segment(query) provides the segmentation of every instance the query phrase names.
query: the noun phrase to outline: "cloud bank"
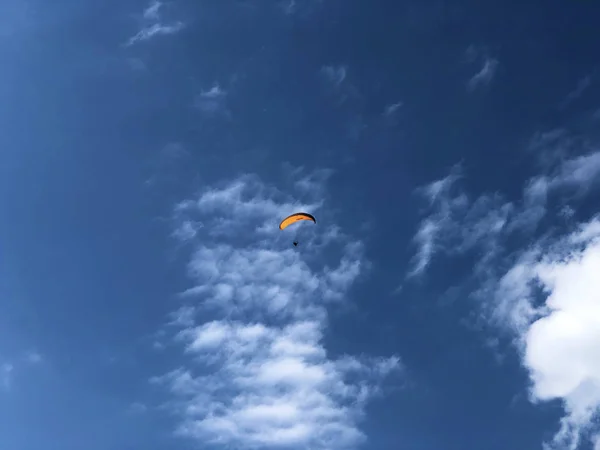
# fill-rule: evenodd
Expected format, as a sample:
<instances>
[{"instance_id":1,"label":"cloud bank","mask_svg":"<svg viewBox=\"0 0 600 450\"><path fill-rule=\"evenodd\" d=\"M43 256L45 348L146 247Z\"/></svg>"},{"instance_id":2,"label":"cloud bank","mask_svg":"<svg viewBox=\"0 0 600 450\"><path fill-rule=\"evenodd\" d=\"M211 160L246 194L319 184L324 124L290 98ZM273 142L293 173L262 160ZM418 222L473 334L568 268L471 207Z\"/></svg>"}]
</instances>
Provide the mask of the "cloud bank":
<instances>
[{"instance_id":1,"label":"cloud bank","mask_svg":"<svg viewBox=\"0 0 600 450\"><path fill-rule=\"evenodd\" d=\"M328 321L327 308L344 301L355 280L363 274L366 266L361 242L351 240L334 225L323 206L324 174L296 178L295 183L307 200L303 202L296 201L254 177L246 176L200 193L197 197L180 203L175 209L175 234L189 246L191 253L187 270L193 285L181 295L186 304L173 314L169 327L176 330L173 338L184 350L184 364L172 371L153 380L173 394L175 414L180 418L179 433L200 442L243 449L274 448L351 449L367 439L359 427L367 401L381 392L381 383L388 374L401 370L398 357L387 358L328 354L323 341ZM296 227L283 232L278 229L278 219L298 210L308 210L322 217L318 226ZM296 231L300 240L299 248L291 247ZM204 224L191 234L188 223Z\"/></svg>"}]
</instances>

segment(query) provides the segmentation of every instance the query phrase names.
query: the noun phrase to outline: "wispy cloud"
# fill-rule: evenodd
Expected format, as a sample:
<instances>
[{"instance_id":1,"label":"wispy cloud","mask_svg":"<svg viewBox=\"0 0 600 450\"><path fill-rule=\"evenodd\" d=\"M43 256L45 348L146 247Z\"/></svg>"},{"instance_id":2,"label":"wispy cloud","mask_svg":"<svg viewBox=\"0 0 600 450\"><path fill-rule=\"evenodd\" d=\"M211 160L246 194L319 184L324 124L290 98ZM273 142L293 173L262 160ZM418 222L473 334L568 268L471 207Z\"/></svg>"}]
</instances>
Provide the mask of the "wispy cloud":
<instances>
[{"instance_id":1,"label":"wispy cloud","mask_svg":"<svg viewBox=\"0 0 600 450\"><path fill-rule=\"evenodd\" d=\"M128 411L131 414L137 415L146 413L149 409L147 405L143 403L137 402L134 403L129 406Z\"/></svg>"},{"instance_id":2,"label":"wispy cloud","mask_svg":"<svg viewBox=\"0 0 600 450\"><path fill-rule=\"evenodd\" d=\"M163 147L160 152L161 159L166 160L180 160L189 157L190 153L182 143L178 142L170 142Z\"/></svg>"},{"instance_id":3,"label":"wispy cloud","mask_svg":"<svg viewBox=\"0 0 600 450\"><path fill-rule=\"evenodd\" d=\"M140 42L146 41L156 36L176 34L184 28L184 23L180 21L176 21L167 23L163 22L160 13L163 4L159 1L153 0L144 11L142 15L145 23L141 30L138 32L127 41L126 45L130 46Z\"/></svg>"},{"instance_id":4,"label":"wispy cloud","mask_svg":"<svg viewBox=\"0 0 600 450\"><path fill-rule=\"evenodd\" d=\"M140 58L127 58L126 62L130 69L134 71L141 72L146 70L147 66L145 62Z\"/></svg>"},{"instance_id":5,"label":"wispy cloud","mask_svg":"<svg viewBox=\"0 0 600 450\"><path fill-rule=\"evenodd\" d=\"M0 386L5 390L9 390L12 384L12 380L13 376L14 368L13 364L9 363L2 363L0 366Z\"/></svg>"},{"instance_id":6,"label":"wispy cloud","mask_svg":"<svg viewBox=\"0 0 600 450\"><path fill-rule=\"evenodd\" d=\"M395 128L401 123L400 121L403 115L404 102L398 101L393 103L386 105L382 113L382 123L386 126L393 128Z\"/></svg>"},{"instance_id":7,"label":"wispy cloud","mask_svg":"<svg viewBox=\"0 0 600 450\"><path fill-rule=\"evenodd\" d=\"M467 200L461 195L453 196L453 187L461 175L461 166L455 166L449 175L417 189L416 193L427 201L427 209L430 213L428 217L422 221L413 239L414 243L417 247L417 251L413 259L413 266L407 275L407 279L422 275L428 267L434 255L439 249L439 241L440 233L448 229L453 228L452 217L456 210L463 208Z\"/></svg>"},{"instance_id":8,"label":"wispy cloud","mask_svg":"<svg viewBox=\"0 0 600 450\"><path fill-rule=\"evenodd\" d=\"M162 2L161 2L157 0L153 0L144 11L142 16L146 19L150 20L154 20L156 21L160 19L159 13L160 9L162 6Z\"/></svg>"},{"instance_id":9,"label":"wispy cloud","mask_svg":"<svg viewBox=\"0 0 600 450\"><path fill-rule=\"evenodd\" d=\"M600 432L592 423L593 417L600 412L600 367L598 363L597 350L600 346L600 307L597 294L600 290L600 218L595 218L567 236L548 242L541 241L533 245L500 280L495 298L497 319L508 322L517 333L518 343L523 353L523 364L530 373L532 398L537 401L559 400L563 402L566 414L557 433L548 447L553 449L578 448L584 432ZM541 300L539 291L544 293Z\"/></svg>"},{"instance_id":10,"label":"wispy cloud","mask_svg":"<svg viewBox=\"0 0 600 450\"><path fill-rule=\"evenodd\" d=\"M347 67L344 65L329 65L322 67L321 72L325 77L334 87L339 88L345 80L347 75Z\"/></svg>"},{"instance_id":11,"label":"wispy cloud","mask_svg":"<svg viewBox=\"0 0 600 450\"><path fill-rule=\"evenodd\" d=\"M597 350L600 346L600 305L597 294L600 290L600 219L597 215L576 228L558 227L536 233L536 227L551 213L550 204L556 206L556 214L561 216L565 207L574 208L562 202L565 198L574 203L597 186L597 180L600 175L600 151L560 161L554 168L529 180L524 187L522 201L509 203L498 196L483 195L472 201L457 189L455 176L452 182L441 180L428 186L424 192L429 194L429 204L434 203L415 238L421 245L419 251L415 270L422 275L435 254L426 243L435 242L434 248L454 257L470 251L476 259L469 281L479 286L472 294L478 301L483 317L497 329L510 333L530 375L532 400L538 402L558 399L564 404L565 414L558 431L547 449L576 449L586 435L598 435L600 431L593 418L600 412L600 367ZM434 235L437 241L420 237ZM445 188L454 184L454 192ZM436 230L427 234L428 229Z\"/></svg>"},{"instance_id":12,"label":"wispy cloud","mask_svg":"<svg viewBox=\"0 0 600 450\"><path fill-rule=\"evenodd\" d=\"M572 147L576 146L576 140L571 138L567 130L563 128L557 128L546 131L536 132L532 137L526 150L534 155L538 164L542 170L547 171L554 167L563 159L567 158L569 154L573 154L575 149Z\"/></svg>"},{"instance_id":13,"label":"wispy cloud","mask_svg":"<svg viewBox=\"0 0 600 450\"><path fill-rule=\"evenodd\" d=\"M456 185L462 173L459 166L454 167L449 175L420 188L416 191L427 201L427 213L413 239L418 249L413 260L413 267L406 276L411 277L421 275L428 268L433 257L438 252L457 255L465 252L480 244L487 246L490 256L496 251L500 249L501 241L512 233L533 232L548 212L548 205L550 197L557 201L576 200L598 185L600 177L600 152L594 152L569 159L563 160L554 168L548 168L548 173L532 177L524 186L522 200L516 203L506 200L500 195L483 195L473 201ZM562 211L567 204L563 202L558 209L558 215Z\"/></svg>"},{"instance_id":14,"label":"wispy cloud","mask_svg":"<svg viewBox=\"0 0 600 450\"><path fill-rule=\"evenodd\" d=\"M156 23L142 29L135 35L131 37L128 41L127 45L132 45L136 43L148 40L156 36L163 35L169 35L174 34L180 31L184 26L182 22L178 22L171 24L162 24Z\"/></svg>"},{"instance_id":15,"label":"wispy cloud","mask_svg":"<svg viewBox=\"0 0 600 450\"><path fill-rule=\"evenodd\" d=\"M39 364L43 362L43 358L41 354L35 351L29 351L25 356L25 360L27 363L35 365L35 364Z\"/></svg>"},{"instance_id":16,"label":"wispy cloud","mask_svg":"<svg viewBox=\"0 0 600 450\"><path fill-rule=\"evenodd\" d=\"M332 100L342 118L343 128L346 137L354 141L358 140L370 126L364 113L365 100L356 84L350 79L348 66L341 64L332 64L321 67L320 71L320 75L324 83L326 93Z\"/></svg>"},{"instance_id":17,"label":"wispy cloud","mask_svg":"<svg viewBox=\"0 0 600 450\"><path fill-rule=\"evenodd\" d=\"M403 106L403 102L400 101L386 106L383 113L384 117L388 117L392 116Z\"/></svg>"},{"instance_id":18,"label":"wispy cloud","mask_svg":"<svg viewBox=\"0 0 600 450\"><path fill-rule=\"evenodd\" d=\"M499 62L495 59L490 57L486 57L480 70L474 75L470 79L467 84L468 91L473 91L478 88L482 86L488 85L492 80L498 68Z\"/></svg>"},{"instance_id":19,"label":"wispy cloud","mask_svg":"<svg viewBox=\"0 0 600 450\"><path fill-rule=\"evenodd\" d=\"M348 74L349 70L347 65L341 64L332 64L321 67L320 73L330 91L336 99L336 103L339 105L350 103L350 106L356 107L357 106L356 102L360 100L361 96L358 89L349 78ZM352 116L360 118L360 114L355 114Z\"/></svg>"},{"instance_id":20,"label":"wispy cloud","mask_svg":"<svg viewBox=\"0 0 600 450\"><path fill-rule=\"evenodd\" d=\"M155 379L156 383L167 387L177 401L175 411L181 419L179 433L200 442L242 449L296 447L331 450L352 448L366 439L358 426L368 400L379 393L383 377L402 368L398 357L387 358L342 356L336 359L328 355L322 338L327 326L327 306L343 300L366 266L361 243L351 240L326 221L331 218L321 208L324 189L320 182L326 174L302 176L294 181L310 201L301 203L255 177L247 176L200 193L196 198L181 203L175 207L175 224L178 229L190 218L201 219L206 226L185 241L194 249L187 269L194 284L182 298L190 303L174 315L183 319L170 322L178 330L174 339L181 344L189 358L185 365ZM297 227L283 232L277 228L279 218L298 210L307 210L323 217L318 226ZM321 263L325 247L342 255L336 265ZM293 248L291 244L295 232L301 233L300 248ZM198 322L199 317L212 317L208 322Z\"/></svg>"},{"instance_id":21,"label":"wispy cloud","mask_svg":"<svg viewBox=\"0 0 600 450\"><path fill-rule=\"evenodd\" d=\"M292 15L297 9L297 5L296 0L284 0L279 4L284 14L288 15Z\"/></svg>"},{"instance_id":22,"label":"wispy cloud","mask_svg":"<svg viewBox=\"0 0 600 450\"><path fill-rule=\"evenodd\" d=\"M326 183L333 174L333 170L325 169L317 170L307 173L304 168L291 169L290 174L294 179L294 188L304 194L313 195L323 191Z\"/></svg>"},{"instance_id":23,"label":"wispy cloud","mask_svg":"<svg viewBox=\"0 0 600 450\"><path fill-rule=\"evenodd\" d=\"M418 247L418 250L414 258L413 267L407 274L407 278L411 278L417 276L422 275L428 267L435 252L436 248L436 241L441 230L440 223L433 220L424 220L421 224L413 240Z\"/></svg>"},{"instance_id":24,"label":"wispy cloud","mask_svg":"<svg viewBox=\"0 0 600 450\"><path fill-rule=\"evenodd\" d=\"M321 9L324 5L322 0L278 0L273 2L280 11L287 17L293 17L297 20L311 20Z\"/></svg>"},{"instance_id":25,"label":"wispy cloud","mask_svg":"<svg viewBox=\"0 0 600 450\"><path fill-rule=\"evenodd\" d=\"M561 109L565 108L582 96L585 91L591 86L592 82L592 75L587 75L579 80L576 87L570 92L560 104L559 107Z\"/></svg>"},{"instance_id":26,"label":"wispy cloud","mask_svg":"<svg viewBox=\"0 0 600 450\"><path fill-rule=\"evenodd\" d=\"M477 64L479 67L478 71L471 77L467 83L467 90L471 92L479 88L490 84L494 77L499 66L499 62L496 58L489 56L489 50L484 46L470 45L465 52L465 60L469 65L473 65Z\"/></svg>"},{"instance_id":27,"label":"wispy cloud","mask_svg":"<svg viewBox=\"0 0 600 450\"><path fill-rule=\"evenodd\" d=\"M41 354L36 351L29 351L22 354L18 357L13 358L0 363L0 390L10 391L15 380L15 374L29 367L40 365L44 360Z\"/></svg>"},{"instance_id":28,"label":"wispy cloud","mask_svg":"<svg viewBox=\"0 0 600 450\"><path fill-rule=\"evenodd\" d=\"M197 95L194 102L194 106L200 111L207 116L229 116L229 112L226 105L227 92L221 88L219 84L215 83L210 89L201 91L199 95Z\"/></svg>"},{"instance_id":29,"label":"wispy cloud","mask_svg":"<svg viewBox=\"0 0 600 450\"><path fill-rule=\"evenodd\" d=\"M180 142L170 142L163 146L153 155L149 158L148 167L150 173L144 184L147 187L154 187L158 185L163 186L165 182L176 184L180 178L181 170L189 161L191 155L188 149Z\"/></svg>"}]
</instances>

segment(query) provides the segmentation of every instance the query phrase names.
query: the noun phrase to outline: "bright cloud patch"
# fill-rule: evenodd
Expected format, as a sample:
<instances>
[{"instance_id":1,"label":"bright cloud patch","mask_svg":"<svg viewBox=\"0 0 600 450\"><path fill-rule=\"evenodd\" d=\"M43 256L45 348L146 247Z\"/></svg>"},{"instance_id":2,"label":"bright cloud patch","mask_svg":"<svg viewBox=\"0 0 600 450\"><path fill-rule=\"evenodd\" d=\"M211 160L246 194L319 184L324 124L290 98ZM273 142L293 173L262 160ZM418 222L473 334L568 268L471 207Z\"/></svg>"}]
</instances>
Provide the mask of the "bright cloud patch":
<instances>
[{"instance_id":1,"label":"bright cloud patch","mask_svg":"<svg viewBox=\"0 0 600 450\"><path fill-rule=\"evenodd\" d=\"M555 439L556 448L577 448L580 433L591 424L592 417L600 411L600 219L595 219L580 230L557 242L553 249L542 255L531 267L527 281L530 288L523 297L531 304L535 304L534 287L542 287L545 297L543 308L538 313L541 317L531 323L523 335L524 352L524 362L530 371L534 396L540 400L563 399L568 415L563 421L561 430Z\"/></svg>"},{"instance_id":2,"label":"bright cloud patch","mask_svg":"<svg viewBox=\"0 0 600 450\"><path fill-rule=\"evenodd\" d=\"M379 392L383 377L400 368L399 358L329 357L322 338L327 324L327 305L343 300L355 279L362 274L364 264L360 242L352 242L335 227L319 223L319 227L298 225L300 248L290 246L296 231L285 232L278 229L278 219L301 209L327 217L321 209L322 201L296 202L252 177L244 177L219 188L206 190L194 199L183 202L175 208L178 235L193 248L188 270L195 284L182 295L189 303L175 314L176 340L184 345L188 361L184 366L155 380L168 387L177 400L181 421L179 432L198 441L237 448L288 448L351 449L366 439L358 426L368 400ZM312 176L295 182L308 197L321 193L323 186L314 184L322 177ZM201 221L204 226L190 234L187 223ZM337 262L323 257L337 254Z\"/></svg>"},{"instance_id":3,"label":"bright cloud patch","mask_svg":"<svg viewBox=\"0 0 600 450\"><path fill-rule=\"evenodd\" d=\"M509 202L498 196L485 195L473 200L459 190L456 173L421 189L430 206L429 215L423 221L414 239L418 247L411 275L423 275L436 255L455 257L474 250L481 256L471 275L481 284L475 295L485 301L482 312L493 324L513 333L525 367L530 373L532 400L537 401L562 400L566 412L558 432L546 448L577 450L587 435L596 436L600 431L595 419L600 411L600 217L595 217L574 229L563 226L535 239L536 232L543 220L553 212L561 218L566 207L573 210L565 201L575 202L593 189L600 174L599 153L595 152L564 161L547 173L533 178L525 185L522 202ZM520 250L513 252L515 244Z\"/></svg>"}]
</instances>

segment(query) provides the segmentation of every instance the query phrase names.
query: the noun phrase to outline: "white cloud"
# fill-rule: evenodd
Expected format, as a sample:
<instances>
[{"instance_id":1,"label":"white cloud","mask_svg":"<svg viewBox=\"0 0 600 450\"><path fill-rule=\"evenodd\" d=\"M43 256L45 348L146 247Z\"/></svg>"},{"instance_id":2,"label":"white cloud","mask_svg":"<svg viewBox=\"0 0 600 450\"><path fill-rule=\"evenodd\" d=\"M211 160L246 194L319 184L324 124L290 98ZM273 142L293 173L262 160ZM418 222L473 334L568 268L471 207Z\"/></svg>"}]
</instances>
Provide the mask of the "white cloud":
<instances>
[{"instance_id":1,"label":"white cloud","mask_svg":"<svg viewBox=\"0 0 600 450\"><path fill-rule=\"evenodd\" d=\"M493 254L497 249L497 237L501 235L508 222L509 217L513 211L513 205L494 195L484 195L472 202L456 185L461 175L461 169L456 165L448 176L417 189L418 193L428 201L428 216L423 219L413 240L417 247L417 251L412 262L412 267L407 274L408 278L421 276L430 265L433 257L439 252L446 254L462 254L484 241L488 255Z\"/></svg>"},{"instance_id":2,"label":"white cloud","mask_svg":"<svg viewBox=\"0 0 600 450\"><path fill-rule=\"evenodd\" d=\"M479 245L486 246L486 257L491 257L499 250L504 239L514 233L530 233L535 231L541 221L548 215L548 201L572 201L582 196L597 185L600 178L600 152L595 152L564 160L550 173L536 176L530 179L524 187L522 200L518 203L508 201L500 195L483 195L473 201L456 185L461 176L460 166L453 167L449 175L420 188L416 191L428 202L427 216L423 219L413 240L417 247L412 267L407 276L412 277L420 275L428 268L434 255L439 252L456 255L464 253ZM573 208L565 203L557 212L564 215L565 207Z\"/></svg>"},{"instance_id":3,"label":"white cloud","mask_svg":"<svg viewBox=\"0 0 600 450\"><path fill-rule=\"evenodd\" d=\"M386 106L386 107L383 114L386 118L393 115L403 106L403 102L397 102Z\"/></svg>"},{"instance_id":4,"label":"white cloud","mask_svg":"<svg viewBox=\"0 0 600 450\"><path fill-rule=\"evenodd\" d=\"M146 19L150 20L154 20L156 21L160 19L159 14L160 10L162 6L162 2L161 2L157 0L153 0L144 11L142 16Z\"/></svg>"},{"instance_id":5,"label":"white cloud","mask_svg":"<svg viewBox=\"0 0 600 450\"><path fill-rule=\"evenodd\" d=\"M154 37L162 35L169 35L176 34L184 28L184 23L180 21L176 21L168 23L164 23L160 15L160 11L163 5L162 2L156 0L152 0L142 14L143 18L146 23L140 31L133 36L127 41L126 45L130 46L140 42L146 41Z\"/></svg>"},{"instance_id":6,"label":"white cloud","mask_svg":"<svg viewBox=\"0 0 600 450\"><path fill-rule=\"evenodd\" d=\"M529 144L526 150L534 155L539 165L543 171L547 171L556 166L560 161L577 152L575 139L571 138L567 130L562 128L557 128L548 131L540 132L536 132L531 139Z\"/></svg>"},{"instance_id":7,"label":"white cloud","mask_svg":"<svg viewBox=\"0 0 600 450\"><path fill-rule=\"evenodd\" d=\"M353 448L366 439L358 427L367 401L379 392L383 378L401 368L398 358L330 357L322 341L327 322L327 304L343 301L355 280L367 265L360 242L350 242L341 232L329 233L326 221L282 232L277 226L280 218L297 210L318 211L324 196L323 186L318 182L327 175L317 174L294 181L312 201L299 203L254 177L243 177L223 186L200 193L197 198L180 203L175 209L176 225L180 227L190 215L200 217L205 225L190 243L194 250L187 267L194 284L183 297L193 302L173 316L179 324L176 341L184 345L187 362L182 367L153 380L169 389L177 403L176 412L181 419L179 433L201 442L243 449L294 447L331 450ZM292 235L306 230L297 249L291 246ZM329 248L327 265L322 262L324 246ZM331 255L342 254L337 264L332 265ZM197 322L198 317L212 317L208 322Z\"/></svg>"},{"instance_id":8,"label":"white cloud","mask_svg":"<svg viewBox=\"0 0 600 450\"><path fill-rule=\"evenodd\" d=\"M436 251L438 237L440 232L444 227L449 218L447 213L451 203L446 201L449 197L451 188L458 178L458 166L449 175L442 179L433 182L418 189L417 192L427 199L430 207L434 207L435 209L429 217L422 221L413 241L418 247L417 252L413 260L413 267L406 276L410 278L423 274L428 267ZM436 204L439 208L435 208Z\"/></svg>"},{"instance_id":9,"label":"white cloud","mask_svg":"<svg viewBox=\"0 0 600 450\"><path fill-rule=\"evenodd\" d=\"M361 112L364 106L361 93L354 83L349 79L347 66L340 64L336 65L335 64L323 66L320 71L321 76L325 81L329 91L335 100L335 103L338 107L344 105L347 111L352 113L346 122L347 133L356 136L367 126Z\"/></svg>"},{"instance_id":10,"label":"white cloud","mask_svg":"<svg viewBox=\"0 0 600 450\"><path fill-rule=\"evenodd\" d=\"M492 80L498 68L499 64L498 60L490 57L486 57L480 70L474 75L470 79L467 84L468 90L472 91L476 89L481 86L489 84Z\"/></svg>"},{"instance_id":11,"label":"white cloud","mask_svg":"<svg viewBox=\"0 0 600 450\"><path fill-rule=\"evenodd\" d=\"M208 90L203 91L195 98L194 106L203 113L208 116L212 116L223 115L228 116L229 114L226 105L227 92L222 89L219 84L215 84Z\"/></svg>"},{"instance_id":12,"label":"white cloud","mask_svg":"<svg viewBox=\"0 0 600 450\"><path fill-rule=\"evenodd\" d=\"M585 155L569 160L562 164L558 172L550 182L551 187L556 188L576 188L579 193L585 193L586 190L594 186L598 179L600 172L600 152L596 152Z\"/></svg>"},{"instance_id":13,"label":"white cloud","mask_svg":"<svg viewBox=\"0 0 600 450\"><path fill-rule=\"evenodd\" d=\"M600 276L600 220L595 218L579 230L551 243L538 244L537 248L511 268L501 280L496 295L498 319L506 321L516 330L523 356L523 363L530 373L532 399L540 401L559 399L564 403L566 415L561 423L561 427L549 448L578 448L582 432L593 426L592 419L600 410Z\"/></svg>"},{"instance_id":14,"label":"white cloud","mask_svg":"<svg viewBox=\"0 0 600 450\"><path fill-rule=\"evenodd\" d=\"M317 212L321 210L322 202L319 198L318 191L313 192L313 201L306 203L287 198L276 190L265 185L255 177L245 176L219 188L206 190L195 199L182 202L175 208L178 227L187 220L193 220L195 216L204 226L204 230L214 238L246 237L256 239L255 234L277 240L285 236L289 243L290 233L283 233L279 232L277 219L297 211ZM312 186L308 183L303 183L303 187L308 188ZM318 241L307 241L308 246ZM309 231L301 228L298 232ZM315 189L317 185L313 183L312 188ZM315 183L319 178L313 178ZM297 181L306 180L305 177Z\"/></svg>"},{"instance_id":15,"label":"white cloud","mask_svg":"<svg viewBox=\"0 0 600 450\"><path fill-rule=\"evenodd\" d=\"M198 230L203 226L201 223L189 220L185 220L173 231L172 235L178 239L182 241L188 241L196 237Z\"/></svg>"},{"instance_id":16,"label":"white cloud","mask_svg":"<svg viewBox=\"0 0 600 450\"><path fill-rule=\"evenodd\" d=\"M453 185L461 176L461 170L460 166L454 166L448 176L447 176L442 179L437 180L425 186L418 189L417 192L423 194L429 201L430 206L442 198L441 197L449 195L449 192Z\"/></svg>"},{"instance_id":17,"label":"white cloud","mask_svg":"<svg viewBox=\"0 0 600 450\"><path fill-rule=\"evenodd\" d=\"M441 229L440 224L430 220L426 220L421 223L421 225L413 240L418 246L418 251L414 259L414 265L408 274L409 278L423 274L428 267L435 252L436 240Z\"/></svg>"},{"instance_id":18,"label":"white cloud","mask_svg":"<svg viewBox=\"0 0 600 450\"><path fill-rule=\"evenodd\" d=\"M188 305L184 305L175 311L170 314L172 320L168 323L171 325L186 327L192 326L194 323L194 317L196 312L194 307Z\"/></svg>"},{"instance_id":19,"label":"white cloud","mask_svg":"<svg viewBox=\"0 0 600 450\"><path fill-rule=\"evenodd\" d=\"M377 392L377 383L382 377L399 368L399 362L396 358L364 360L349 357L339 360L328 359L322 343L322 323L318 321L298 321L282 327L268 327L263 324L215 321L188 331L188 349L210 367L212 374L194 377L189 371L177 371L161 379L175 392L183 393L187 413L179 432L203 441L245 448L281 447L294 445L315 448L348 448L363 441L364 437L356 426L366 400ZM358 376L361 383L353 383L349 379Z\"/></svg>"},{"instance_id":20,"label":"white cloud","mask_svg":"<svg viewBox=\"0 0 600 450\"><path fill-rule=\"evenodd\" d=\"M522 358L522 363L530 375L532 402L559 400L564 404L565 415L553 440L545 445L549 449L578 449L586 436L598 436L600 429L594 418L600 413L600 262L600 216L594 217L576 229L555 227L536 237L536 228L549 213L548 204L558 203L557 214L561 214L560 202L566 197L573 202L596 187L600 168L600 152L594 152L561 161L558 166L529 180L523 191L523 199L519 202L508 202L497 196L484 195L473 201L459 191L452 179L438 181L423 189L430 207L415 238L420 243L415 270L422 274L438 249L453 256L472 250L479 255L471 279L479 283L479 288L473 293L485 318L498 329L510 332ZM563 139L562 133L551 140ZM521 247L515 253L512 249L515 245Z\"/></svg>"},{"instance_id":21,"label":"white cloud","mask_svg":"<svg viewBox=\"0 0 600 450\"><path fill-rule=\"evenodd\" d=\"M183 22L176 22L172 24L162 24L156 23L142 29L135 35L131 37L128 41L127 45L132 45L136 43L148 40L156 36L163 35L170 35L175 34L184 28Z\"/></svg>"},{"instance_id":22,"label":"white cloud","mask_svg":"<svg viewBox=\"0 0 600 450\"><path fill-rule=\"evenodd\" d=\"M387 126L395 127L395 126L399 125L399 121L401 116L400 112L404 106L404 103L401 101L399 101L394 103L386 105L382 113L383 123Z\"/></svg>"}]
</instances>

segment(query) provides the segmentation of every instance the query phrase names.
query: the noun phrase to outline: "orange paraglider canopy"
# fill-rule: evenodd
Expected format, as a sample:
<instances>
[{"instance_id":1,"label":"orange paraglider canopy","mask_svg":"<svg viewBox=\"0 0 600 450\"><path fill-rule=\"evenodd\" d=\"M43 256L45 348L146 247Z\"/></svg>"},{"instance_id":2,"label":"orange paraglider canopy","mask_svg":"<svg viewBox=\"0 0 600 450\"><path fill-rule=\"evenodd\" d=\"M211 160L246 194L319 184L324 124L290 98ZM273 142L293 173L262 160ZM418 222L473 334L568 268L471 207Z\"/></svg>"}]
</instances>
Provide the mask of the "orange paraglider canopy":
<instances>
[{"instance_id":1,"label":"orange paraglider canopy","mask_svg":"<svg viewBox=\"0 0 600 450\"><path fill-rule=\"evenodd\" d=\"M291 215L287 217L280 223L279 228L282 230L286 228L290 225L296 222L306 220L316 223L316 219L311 214L300 212Z\"/></svg>"}]
</instances>

